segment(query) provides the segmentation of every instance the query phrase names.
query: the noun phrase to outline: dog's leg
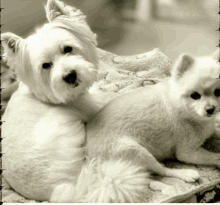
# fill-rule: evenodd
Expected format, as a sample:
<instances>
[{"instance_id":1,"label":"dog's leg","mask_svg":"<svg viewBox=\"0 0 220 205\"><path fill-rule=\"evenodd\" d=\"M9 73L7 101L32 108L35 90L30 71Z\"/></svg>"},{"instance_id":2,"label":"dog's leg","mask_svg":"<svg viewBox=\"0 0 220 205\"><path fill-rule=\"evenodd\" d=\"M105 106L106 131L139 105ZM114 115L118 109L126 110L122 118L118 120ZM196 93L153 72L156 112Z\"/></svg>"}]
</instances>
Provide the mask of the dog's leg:
<instances>
[{"instance_id":1,"label":"dog's leg","mask_svg":"<svg viewBox=\"0 0 220 205\"><path fill-rule=\"evenodd\" d=\"M190 169L174 169L165 167L160 163L156 160L156 159L150 152L135 141L130 138L127 139L123 138L125 139L120 139L118 150L116 152L116 157L118 156L126 160L131 160L139 165L144 166L145 169L149 171L155 173L159 175L177 178L181 179L187 182L195 182L200 177L198 172L196 170ZM123 145L123 141L125 142Z\"/></svg>"},{"instance_id":2,"label":"dog's leg","mask_svg":"<svg viewBox=\"0 0 220 205\"><path fill-rule=\"evenodd\" d=\"M190 149L191 150L187 149L183 150L181 149L177 150L176 156L178 160L188 163L196 164L201 165L213 165L219 168L220 168L220 154L218 153L210 152L201 147L200 148Z\"/></svg>"}]
</instances>

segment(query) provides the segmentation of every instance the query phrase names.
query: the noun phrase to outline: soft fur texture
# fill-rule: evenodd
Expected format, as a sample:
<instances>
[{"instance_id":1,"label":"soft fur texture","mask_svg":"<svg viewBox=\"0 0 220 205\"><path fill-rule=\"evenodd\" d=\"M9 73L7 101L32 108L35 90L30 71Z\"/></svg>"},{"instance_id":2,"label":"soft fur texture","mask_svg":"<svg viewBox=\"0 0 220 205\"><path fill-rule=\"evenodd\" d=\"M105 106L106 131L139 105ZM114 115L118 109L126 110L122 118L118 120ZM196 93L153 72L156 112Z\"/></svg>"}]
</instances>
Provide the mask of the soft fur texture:
<instances>
[{"instance_id":1,"label":"soft fur texture","mask_svg":"<svg viewBox=\"0 0 220 205\"><path fill-rule=\"evenodd\" d=\"M147 187L146 180L149 174L143 170L143 168L139 166L136 166L131 162L118 159L107 160L102 163L94 159L85 164L80 175L78 179L77 190L78 195L81 196L81 202L98 203L114 203L118 202L122 203L135 202L141 201L144 197Z\"/></svg>"},{"instance_id":2,"label":"soft fur texture","mask_svg":"<svg viewBox=\"0 0 220 205\"><path fill-rule=\"evenodd\" d=\"M66 103L77 98L79 94L85 91L96 80L98 64L95 45L96 45L95 35L91 31L89 27L84 22L78 22L69 16L67 16L69 11L69 6L63 6L63 13L59 10L62 5L62 2L50 0L45 8L46 8L48 19L50 23L46 24L42 27L36 30L34 34L29 36L27 39L23 39L11 33L6 33L2 34L2 40L5 51L5 56L11 69L13 69L21 80L28 86L37 98L43 101L55 104ZM73 70L75 70L77 74L77 81L73 84L68 84L62 79ZM71 47L72 51L68 53L65 53L65 47ZM50 64L51 67L43 69L42 66L45 63Z\"/></svg>"},{"instance_id":3,"label":"soft fur texture","mask_svg":"<svg viewBox=\"0 0 220 205\"><path fill-rule=\"evenodd\" d=\"M96 102L96 98L87 91L96 79L98 70L98 61L96 51L96 41L95 36L83 19L71 14L73 8L64 4L57 0L48 0L45 10L49 22L42 27L37 29L35 33L24 39L12 33L5 33L1 35L7 63L15 72L20 80L18 91L14 94L9 103L3 117L2 135L3 139L2 146L3 157L2 162L3 170L3 176L14 190L27 198L43 201L47 200L51 202L74 202L78 201L75 192L75 185L85 159L84 149L82 146L85 141L85 124L100 108Z\"/></svg>"},{"instance_id":4,"label":"soft fur texture","mask_svg":"<svg viewBox=\"0 0 220 205\"><path fill-rule=\"evenodd\" d=\"M187 55L182 55L177 62L173 69L171 78L151 87L140 89L130 93L121 96L112 101L97 114L87 126L87 149L89 158L88 162L88 167L94 171L89 173L87 187L80 188L83 190L82 194L87 202L92 198L94 202L138 202L147 184L147 170L160 175L179 178L187 182L194 182L200 178L199 172L191 169L172 169L162 166L159 161L175 156L178 160L187 163L207 165L213 165L220 168L220 154L208 152L201 147L205 140L215 133L214 124L215 114L219 111L220 103L219 91L220 92L219 70L217 58L211 57L195 59ZM129 181L125 181L119 170L124 170L130 177ZM111 163L112 170L111 174L105 165ZM97 161L93 167L89 161L92 159ZM143 182L140 184L135 184L136 180ZM129 189L124 188L132 184Z\"/></svg>"}]
</instances>

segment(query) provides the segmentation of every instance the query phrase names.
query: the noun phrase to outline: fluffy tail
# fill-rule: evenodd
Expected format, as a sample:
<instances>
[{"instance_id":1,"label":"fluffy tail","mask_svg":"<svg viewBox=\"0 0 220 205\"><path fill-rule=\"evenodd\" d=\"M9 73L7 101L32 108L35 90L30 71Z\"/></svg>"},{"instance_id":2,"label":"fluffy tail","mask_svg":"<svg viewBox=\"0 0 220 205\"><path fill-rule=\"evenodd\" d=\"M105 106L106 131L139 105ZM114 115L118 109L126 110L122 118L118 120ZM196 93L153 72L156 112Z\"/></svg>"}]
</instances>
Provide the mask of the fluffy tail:
<instances>
[{"instance_id":1,"label":"fluffy tail","mask_svg":"<svg viewBox=\"0 0 220 205\"><path fill-rule=\"evenodd\" d=\"M77 195L81 197L81 201L85 203L129 203L142 202L145 194L149 175L142 167L131 164L132 163L120 160L113 160L101 162L96 160L92 160L83 168L81 173L78 179L77 191Z\"/></svg>"}]
</instances>

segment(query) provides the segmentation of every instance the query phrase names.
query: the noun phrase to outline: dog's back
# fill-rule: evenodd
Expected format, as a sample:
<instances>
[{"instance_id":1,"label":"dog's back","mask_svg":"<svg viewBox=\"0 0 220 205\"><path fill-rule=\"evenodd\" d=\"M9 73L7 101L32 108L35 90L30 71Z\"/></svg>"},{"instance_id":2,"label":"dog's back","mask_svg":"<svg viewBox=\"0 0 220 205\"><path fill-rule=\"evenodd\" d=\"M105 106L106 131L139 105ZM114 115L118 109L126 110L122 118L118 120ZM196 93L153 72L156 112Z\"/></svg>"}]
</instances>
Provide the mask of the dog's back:
<instances>
[{"instance_id":1,"label":"dog's back","mask_svg":"<svg viewBox=\"0 0 220 205\"><path fill-rule=\"evenodd\" d=\"M64 107L53 106L42 102L36 99L32 94L27 91L24 91L22 86L20 84L18 91L14 94L9 102L5 113L3 117L2 135L3 139L3 168L4 170L3 175L13 188L25 197L40 200L49 200L48 196L50 196L53 188L58 182L57 180L69 181L72 180L73 184L81 169L84 158L83 150L81 146L85 141L84 124L77 115L77 111Z\"/></svg>"},{"instance_id":2,"label":"dog's back","mask_svg":"<svg viewBox=\"0 0 220 205\"><path fill-rule=\"evenodd\" d=\"M172 125L176 120L176 115L173 115L172 108L169 101L165 102L164 100L168 94L169 89L164 89L164 87L168 82L166 81L161 84L154 85L149 88L142 88L124 95L112 101L97 115L94 118L87 126L87 135L89 156L99 156L103 154L106 155L108 149L112 151L117 143L122 140L123 136L127 136L132 138L150 151L156 158L161 159L169 157L173 154L173 148L176 142L171 140L171 139L175 131ZM102 141L105 147L99 146ZM155 149L155 147L160 147L160 149Z\"/></svg>"}]
</instances>

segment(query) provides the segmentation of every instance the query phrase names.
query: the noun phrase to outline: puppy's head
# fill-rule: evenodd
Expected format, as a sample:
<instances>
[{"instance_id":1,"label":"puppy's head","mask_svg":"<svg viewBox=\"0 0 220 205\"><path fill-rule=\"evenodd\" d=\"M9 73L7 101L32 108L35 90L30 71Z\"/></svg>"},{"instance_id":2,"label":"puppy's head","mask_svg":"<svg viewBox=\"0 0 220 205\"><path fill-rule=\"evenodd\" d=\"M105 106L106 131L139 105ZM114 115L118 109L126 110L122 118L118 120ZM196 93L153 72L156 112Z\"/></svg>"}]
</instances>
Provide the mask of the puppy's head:
<instances>
[{"instance_id":1,"label":"puppy's head","mask_svg":"<svg viewBox=\"0 0 220 205\"><path fill-rule=\"evenodd\" d=\"M80 11L68 6L57 0L48 0L46 7L45 5L46 15L49 22L42 27L36 30L34 34L25 39L22 38L11 33L5 33L1 35L6 58L10 67L14 69L20 80L24 82L38 99L50 103L60 104L75 100L79 95L87 90L93 83L96 80L98 68L98 61L96 51L96 38L85 21L85 17Z\"/></svg>"},{"instance_id":2,"label":"puppy's head","mask_svg":"<svg viewBox=\"0 0 220 205\"><path fill-rule=\"evenodd\" d=\"M206 57L200 58L193 58L190 56L185 54L181 56L174 67L172 71L172 80L175 87L176 92L175 93L178 97L180 105L192 116L201 118L205 119L209 119L215 116L220 109L220 72L217 51L214 55Z\"/></svg>"}]
</instances>

